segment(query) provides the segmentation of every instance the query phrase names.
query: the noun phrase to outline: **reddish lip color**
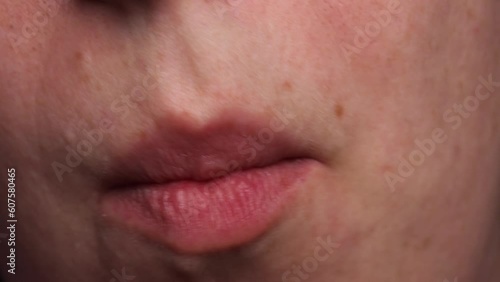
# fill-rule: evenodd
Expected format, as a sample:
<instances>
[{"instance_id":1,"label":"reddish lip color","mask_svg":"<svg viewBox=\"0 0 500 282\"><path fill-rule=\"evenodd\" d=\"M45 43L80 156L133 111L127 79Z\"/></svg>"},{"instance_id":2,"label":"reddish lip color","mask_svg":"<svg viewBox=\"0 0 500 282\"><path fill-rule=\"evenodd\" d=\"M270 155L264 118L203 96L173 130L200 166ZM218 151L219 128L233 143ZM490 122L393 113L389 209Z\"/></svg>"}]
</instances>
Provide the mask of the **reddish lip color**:
<instances>
[{"instance_id":1,"label":"reddish lip color","mask_svg":"<svg viewBox=\"0 0 500 282\"><path fill-rule=\"evenodd\" d=\"M256 239L272 227L294 200L297 189L306 180L307 176L318 162L308 158L304 147L282 132L276 132L271 141L266 138L266 144L255 143L249 137L258 136L259 129L266 127L225 123L196 132L183 129L165 129L145 140L134 150L122 158L117 158L111 173L113 188L106 192L102 200L102 209L107 218L141 233L154 240L162 243L179 253L205 253L243 245Z\"/></svg>"},{"instance_id":2,"label":"reddish lip color","mask_svg":"<svg viewBox=\"0 0 500 282\"><path fill-rule=\"evenodd\" d=\"M291 201L293 197L292 188L302 182L312 165L312 161L300 160L284 162L262 168L251 169L233 173L221 178L205 182L187 181L181 181L164 184L148 185L141 185L125 191L119 191L109 195L105 202L104 211L122 221L129 226L140 230L152 238L163 242L177 251L184 253L199 253L213 251L243 244L256 238L268 229L273 222L277 220L287 202Z\"/></svg>"}]
</instances>

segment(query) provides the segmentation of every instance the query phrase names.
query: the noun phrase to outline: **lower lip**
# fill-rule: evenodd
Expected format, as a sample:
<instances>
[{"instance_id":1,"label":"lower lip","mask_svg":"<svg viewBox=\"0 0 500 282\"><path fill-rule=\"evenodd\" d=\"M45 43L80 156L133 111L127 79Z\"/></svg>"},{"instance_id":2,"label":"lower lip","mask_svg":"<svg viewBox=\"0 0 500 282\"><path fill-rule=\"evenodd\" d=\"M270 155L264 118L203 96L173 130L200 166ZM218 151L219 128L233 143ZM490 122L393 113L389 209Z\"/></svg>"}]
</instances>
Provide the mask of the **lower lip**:
<instances>
[{"instance_id":1,"label":"lower lip","mask_svg":"<svg viewBox=\"0 0 500 282\"><path fill-rule=\"evenodd\" d=\"M304 182L316 163L314 160L302 160L285 161L266 167L234 172L221 178L205 182L181 181L164 184L141 185L113 190L104 196L102 207L105 216L125 226L136 230L154 240L162 243L179 253L201 253L217 251L243 245L257 239L273 226L284 213L286 207L292 203L298 187Z\"/></svg>"}]
</instances>

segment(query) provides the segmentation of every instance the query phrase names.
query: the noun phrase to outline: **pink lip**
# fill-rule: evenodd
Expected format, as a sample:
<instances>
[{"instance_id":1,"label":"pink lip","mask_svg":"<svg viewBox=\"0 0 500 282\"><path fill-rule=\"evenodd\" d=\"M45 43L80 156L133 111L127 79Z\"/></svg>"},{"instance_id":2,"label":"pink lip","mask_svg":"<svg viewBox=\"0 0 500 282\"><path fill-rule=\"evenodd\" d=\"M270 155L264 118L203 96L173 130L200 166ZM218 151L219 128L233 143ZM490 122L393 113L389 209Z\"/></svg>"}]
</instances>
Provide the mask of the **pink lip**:
<instances>
[{"instance_id":1,"label":"pink lip","mask_svg":"<svg viewBox=\"0 0 500 282\"><path fill-rule=\"evenodd\" d=\"M104 204L104 212L123 222L130 227L136 228L152 238L160 241L181 253L199 253L213 251L243 244L254 239L266 231L279 216L288 202L293 201L293 187L304 181L305 177L313 165L312 161L297 160L277 164L263 168L251 169L230 174L225 177L205 182L187 181L181 181L164 184L148 185L141 185L125 191L116 191L106 198Z\"/></svg>"},{"instance_id":2,"label":"pink lip","mask_svg":"<svg viewBox=\"0 0 500 282\"><path fill-rule=\"evenodd\" d=\"M254 240L271 228L284 213L286 207L290 206L298 189L318 162L306 157L304 147L299 146L297 142L282 133L276 133L271 143L250 146L248 136L257 136L259 126L250 127L233 124L222 124L197 132L188 132L184 130L163 130L142 142L135 150L121 158L117 158L112 175L114 187L105 194L102 203L103 213L109 218L181 253L204 253L238 246Z\"/></svg>"}]
</instances>

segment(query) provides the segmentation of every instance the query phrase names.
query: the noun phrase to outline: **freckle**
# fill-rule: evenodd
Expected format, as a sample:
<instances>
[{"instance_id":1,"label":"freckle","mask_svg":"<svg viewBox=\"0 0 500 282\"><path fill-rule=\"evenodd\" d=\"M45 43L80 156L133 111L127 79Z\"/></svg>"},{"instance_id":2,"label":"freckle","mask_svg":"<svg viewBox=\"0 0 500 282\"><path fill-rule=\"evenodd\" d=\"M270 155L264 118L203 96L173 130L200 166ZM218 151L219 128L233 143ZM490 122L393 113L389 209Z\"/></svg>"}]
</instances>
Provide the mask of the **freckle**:
<instances>
[{"instance_id":1,"label":"freckle","mask_svg":"<svg viewBox=\"0 0 500 282\"><path fill-rule=\"evenodd\" d=\"M344 109L342 105L338 104L336 104L335 107L335 112L336 116L340 119L343 117L344 113Z\"/></svg>"},{"instance_id":2,"label":"freckle","mask_svg":"<svg viewBox=\"0 0 500 282\"><path fill-rule=\"evenodd\" d=\"M147 133L145 131L141 131L139 134L140 141L141 140L145 140L147 137Z\"/></svg>"},{"instance_id":3,"label":"freckle","mask_svg":"<svg viewBox=\"0 0 500 282\"><path fill-rule=\"evenodd\" d=\"M404 240L402 244L403 248L408 248L410 246L410 242L408 240Z\"/></svg>"},{"instance_id":4,"label":"freckle","mask_svg":"<svg viewBox=\"0 0 500 282\"><path fill-rule=\"evenodd\" d=\"M391 165L387 164L386 165L382 165L381 168L382 172L388 172L393 170L393 167Z\"/></svg>"},{"instance_id":5,"label":"freckle","mask_svg":"<svg viewBox=\"0 0 500 282\"><path fill-rule=\"evenodd\" d=\"M431 242L431 238L429 237L426 238L422 241L420 243L417 248L420 250L426 250L429 246Z\"/></svg>"},{"instance_id":6,"label":"freckle","mask_svg":"<svg viewBox=\"0 0 500 282\"><path fill-rule=\"evenodd\" d=\"M467 16L469 20L472 20L476 18L476 16L473 10L472 9L468 9L467 12Z\"/></svg>"},{"instance_id":7,"label":"freckle","mask_svg":"<svg viewBox=\"0 0 500 282\"><path fill-rule=\"evenodd\" d=\"M76 52L74 58L75 56L75 59L79 62L83 60L83 56L82 52Z\"/></svg>"},{"instance_id":8,"label":"freckle","mask_svg":"<svg viewBox=\"0 0 500 282\"><path fill-rule=\"evenodd\" d=\"M285 81L282 86L283 90L287 91L291 91L293 88L290 82L289 81Z\"/></svg>"}]
</instances>

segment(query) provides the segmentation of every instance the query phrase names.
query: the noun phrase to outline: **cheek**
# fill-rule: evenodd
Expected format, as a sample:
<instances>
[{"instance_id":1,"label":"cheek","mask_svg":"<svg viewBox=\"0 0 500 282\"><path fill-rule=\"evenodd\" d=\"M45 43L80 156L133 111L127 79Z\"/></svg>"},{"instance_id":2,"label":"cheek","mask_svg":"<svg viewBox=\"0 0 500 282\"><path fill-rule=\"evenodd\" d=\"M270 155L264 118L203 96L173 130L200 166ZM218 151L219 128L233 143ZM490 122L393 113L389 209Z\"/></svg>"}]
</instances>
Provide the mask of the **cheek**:
<instances>
[{"instance_id":1,"label":"cheek","mask_svg":"<svg viewBox=\"0 0 500 282\"><path fill-rule=\"evenodd\" d=\"M280 0L271 2L259 0L225 0L230 2L226 15L233 17L248 32L256 30L265 33L269 33L269 38L283 37L296 40L288 43L295 44L299 47L304 47L303 44L311 45L317 48L328 48L332 52L341 54L344 58L342 63L348 62L353 59L346 57L346 51L351 51L359 55L364 49L383 42L400 35L405 28L402 20L409 9L410 3L402 3L398 0L361 0L357 1L341 0L300 1L294 0L290 1Z\"/></svg>"},{"instance_id":2,"label":"cheek","mask_svg":"<svg viewBox=\"0 0 500 282\"><path fill-rule=\"evenodd\" d=\"M401 3L397 0L378 1L372 0L349 1L345 0L299 1L280 0L271 2L259 0L236 1L237 5L232 6L231 14L227 14L241 27L241 41L251 40L247 50L251 55L257 52L259 56L264 56L266 63L273 63L291 72L295 71L303 76L311 75L317 78L330 81L338 86L340 82L335 79L349 72L372 70L375 64L377 68L392 67L383 60L391 55L393 60L400 53L396 43L403 40L408 26L405 20L405 11L407 3Z\"/></svg>"}]
</instances>

